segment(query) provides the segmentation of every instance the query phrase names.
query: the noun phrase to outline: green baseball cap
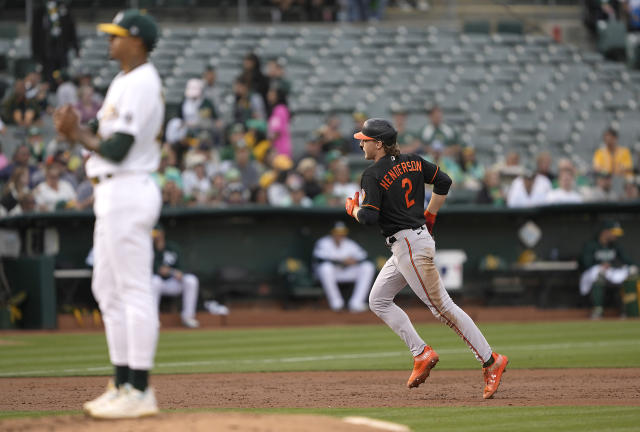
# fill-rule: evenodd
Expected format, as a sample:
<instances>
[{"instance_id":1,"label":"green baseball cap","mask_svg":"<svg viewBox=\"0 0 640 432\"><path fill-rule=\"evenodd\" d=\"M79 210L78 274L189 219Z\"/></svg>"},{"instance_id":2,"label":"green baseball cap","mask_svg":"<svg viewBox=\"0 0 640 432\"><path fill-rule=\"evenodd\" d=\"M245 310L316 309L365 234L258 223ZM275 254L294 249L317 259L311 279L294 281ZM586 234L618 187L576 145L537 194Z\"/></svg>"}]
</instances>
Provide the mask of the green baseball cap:
<instances>
[{"instance_id":1,"label":"green baseball cap","mask_svg":"<svg viewBox=\"0 0 640 432\"><path fill-rule=\"evenodd\" d=\"M157 41L159 32L158 27L154 19L144 11L137 9L130 9L118 12L112 23L102 23L97 26L99 31L112 35L124 37L129 36L142 38L147 48L147 51L151 51L154 48Z\"/></svg>"}]
</instances>

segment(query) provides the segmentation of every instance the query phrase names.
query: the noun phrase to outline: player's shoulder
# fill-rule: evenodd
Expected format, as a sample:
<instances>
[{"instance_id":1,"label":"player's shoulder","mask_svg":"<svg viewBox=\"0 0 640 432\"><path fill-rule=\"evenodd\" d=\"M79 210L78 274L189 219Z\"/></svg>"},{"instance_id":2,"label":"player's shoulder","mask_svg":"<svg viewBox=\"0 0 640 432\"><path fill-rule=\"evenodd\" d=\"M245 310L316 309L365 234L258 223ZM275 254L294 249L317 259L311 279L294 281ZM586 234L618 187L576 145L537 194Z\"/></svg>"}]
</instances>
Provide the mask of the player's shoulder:
<instances>
[{"instance_id":1,"label":"player's shoulder","mask_svg":"<svg viewBox=\"0 0 640 432\"><path fill-rule=\"evenodd\" d=\"M158 71L152 63L148 62L140 66L133 71L125 75L127 79L131 85L135 85L141 88L145 88L147 89L161 86L161 80Z\"/></svg>"}]
</instances>

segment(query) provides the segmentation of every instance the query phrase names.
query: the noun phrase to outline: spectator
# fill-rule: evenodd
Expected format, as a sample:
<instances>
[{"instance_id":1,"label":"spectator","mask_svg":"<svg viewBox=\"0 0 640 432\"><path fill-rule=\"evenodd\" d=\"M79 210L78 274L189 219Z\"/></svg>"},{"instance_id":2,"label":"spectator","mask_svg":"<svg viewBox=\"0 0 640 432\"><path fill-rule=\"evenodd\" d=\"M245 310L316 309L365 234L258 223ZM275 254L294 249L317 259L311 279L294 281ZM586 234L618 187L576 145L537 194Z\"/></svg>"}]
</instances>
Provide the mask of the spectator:
<instances>
[{"instance_id":1,"label":"spectator","mask_svg":"<svg viewBox=\"0 0 640 432\"><path fill-rule=\"evenodd\" d=\"M251 91L244 81L237 79L234 83L233 87L234 101L232 120L235 123L246 125L247 121L251 119L258 119L262 120L266 119L266 113L264 101L260 95Z\"/></svg>"},{"instance_id":2,"label":"spectator","mask_svg":"<svg viewBox=\"0 0 640 432\"><path fill-rule=\"evenodd\" d=\"M318 166L314 158L308 157L303 159L298 163L297 168L298 173L302 176L303 182L303 187L305 195L311 199L313 199L322 192L322 188L317 180Z\"/></svg>"},{"instance_id":3,"label":"spectator","mask_svg":"<svg viewBox=\"0 0 640 432\"><path fill-rule=\"evenodd\" d=\"M95 100L93 87L84 85L78 91L78 102L74 105L76 109L80 114L80 119L81 123L85 124L96 118L98 112L101 106L101 104Z\"/></svg>"},{"instance_id":4,"label":"spectator","mask_svg":"<svg viewBox=\"0 0 640 432\"><path fill-rule=\"evenodd\" d=\"M547 151L543 151L538 154L536 161L536 169L537 173L546 176L552 183L556 180L556 175L552 172L551 168L552 162L552 158L551 154Z\"/></svg>"},{"instance_id":5,"label":"spectator","mask_svg":"<svg viewBox=\"0 0 640 432\"><path fill-rule=\"evenodd\" d=\"M2 192L2 196L0 199L0 204L7 213L11 212L19 203L19 202L25 195L30 193L29 180L29 171L26 167L21 166L14 168L12 175L4 186Z\"/></svg>"},{"instance_id":6,"label":"spectator","mask_svg":"<svg viewBox=\"0 0 640 432\"><path fill-rule=\"evenodd\" d=\"M284 155L276 155L271 162L272 169L272 174L266 179L268 184L267 191L268 201L270 205L281 207L287 207L291 205L291 197L286 182L290 169L294 166L290 158Z\"/></svg>"},{"instance_id":7,"label":"spectator","mask_svg":"<svg viewBox=\"0 0 640 432\"><path fill-rule=\"evenodd\" d=\"M627 27L630 32L635 32L640 31L640 0L625 0L624 3L624 9L627 20Z\"/></svg>"},{"instance_id":8,"label":"spectator","mask_svg":"<svg viewBox=\"0 0 640 432\"><path fill-rule=\"evenodd\" d=\"M323 166L324 156L322 146L322 142L318 134L315 132L310 135L305 144L305 148L303 153L298 160L300 161L304 159L309 158L313 159L319 166Z\"/></svg>"},{"instance_id":9,"label":"spectator","mask_svg":"<svg viewBox=\"0 0 640 432\"><path fill-rule=\"evenodd\" d=\"M593 156L593 170L596 172L605 172L617 176L630 176L633 172L633 164L631 154L628 148L618 145L618 132L613 128L609 128L604 132L603 137L604 145L596 150Z\"/></svg>"},{"instance_id":10,"label":"spectator","mask_svg":"<svg viewBox=\"0 0 640 432\"><path fill-rule=\"evenodd\" d=\"M637 268L618 244L617 239L624 234L619 222L608 220L602 224L595 238L585 244L582 251L581 266L583 272L580 281L580 293L585 296L590 295L593 307L591 318L598 319L602 317L606 291L610 290L614 293L619 293L621 285L629 283L635 284L637 277ZM619 296L616 303L620 302Z\"/></svg>"},{"instance_id":11,"label":"spectator","mask_svg":"<svg viewBox=\"0 0 640 432\"><path fill-rule=\"evenodd\" d=\"M481 188L484 175L484 166L477 162L475 150L473 147L464 147L461 153L458 165L460 169L461 181L462 186L466 189L478 191Z\"/></svg>"},{"instance_id":12,"label":"spectator","mask_svg":"<svg viewBox=\"0 0 640 432\"><path fill-rule=\"evenodd\" d=\"M181 189L174 180L167 180L164 185L162 189L162 197L163 207L182 207L184 204L184 197L183 193Z\"/></svg>"},{"instance_id":13,"label":"spectator","mask_svg":"<svg viewBox=\"0 0 640 432\"><path fill-rule=\"evenodd\" d=\"M42 82L42 76L39 70L39 66L29 71L24 80L25 86L25 92L27 99L33 101L37 106L40 112L47 112L48 104L49 81Z\"/></svg>"},{"instance_id":14,"label":"spectator","mask_svg":"<svg viewBox=\"0 0 640 432\"><path fill-rule=\"evenodd\" d=\"M167 182L172 181L181 191L183 187L180 170L176 166L176 159L175 152L171 149L165 147L162 152L160 164L158 169L152 176L160 188L163 189Z\"/></svg>"},{"instance_id":15,"label":"spectator","mask_svg":"<svg viewBox=\"0 0 640 432\"><path fill-rule=\"evenodd\" d=\"M288 96L291 90L291 85L290 81L285 78L285 71L283 63L277 59L270 59L267 64L267 76L269 80L269 88L278 88L283 90L286 96Z\"/></svg>"},{"instance_id":16,"label":"spectator","mask_svg":"<svg viewBox=\"0 0 640 432\"><path fill-rule=\"evenodd\" d=\"M74 19L69 10L67 1L61 0L49 0L45 2L34 2L31 31L31 48L34 59L43 65L43 73L46 80L50 81L53 76L53 71L66 68L68 64L68 53L72 48L78 57L79 49Z\"/></svg>"},{"instance_id":17,"label":"spectator","mask_svg":"<svg viewBox=\"0 0 640 432\"><path fill-rule=\"evenodd\" d=\"M558 173L558 187L549 191L546 196L545 201L546 204L578 204L583 202L583 197L575 189L575 175L573 170L565 169Z\"/></svg>"},{"instance_id":18,"label":"spectator","mask_svg":"<svg viewBox=\"0 0 640 432\"><path fill-rule=\"evenodd\" d=\"M206 161L206 157L200 153L197 153L192 156L187 158L187 168L182 174L182 180L184 191L185 200L193 203L197 205L201 205L207 202L211 191L211 181L207 175L205 165Z\"/></svg>"},{"instance_id":19,"label":"spectator","mask_svg":"<svg viewBox=\"0 0 640 432\"><path fill-rule=\"evenodd\" d=\"M10 164L8 159L4 153L2 146L2 142L0 140L0 172L6 167ZM2 125L0 125L0 133L2 133Z\"/></svg>"},{"instance_id":20,"label":"spectator","mask_svg":"<svg viewBox=\"0 0 640 432\"><path fill-rule=\"evenodd\" d=\"M536 206L544 203L546 196L552 188L551 183L548 178L540 174L535 173L532 169L525 169L524 174L514 179L509 189L507 196L507 206L511 208L528 207Z\"/></svg>"},{"instance_id":21,"label":"spectator","mask_svg":"<svg viewBox=\"0 0 640 432\"><path fill-rule=\"evenodd\" d=\"M4 120L9 124L14 124L21 127L28 128L39 118L39 108L36 101L27 99L26 94L25 84L23 80L17 80L14 85L13 93L4 101L3 112Z\"/></svg>"},{"instance_id":22,"label":"spectator","mask_svg":"<svg viewBox=\"0 0 640 432\"><path fill-rule=\"evenodd\" d=\"M348 164L342 161L336 165L334 175L335 173L335 182L333 188L333 195L341 197L343 201L349 197L353 197L355 193L360 191L360 186L351 180L350 175L350 170Z\"/></svg>"},{"instance_id":23,"label":"spectator","mask_svg":"<svg viewBox=\"0 0 640 432\"><path fill-rule=\"evenodd\" d=\"M313 206L313 201L305 194L304 185L304 181L300 175L295 173L292 173L287 177L286 184L289 190L289 194L291 199L291 206L296 207L303 207L308 208Z\"/></svg>"},{"instance_id":24,"label":"spectator","mask_svg":"<svg viewBox=\"0 0 640 432\"><path fill-rule=\"evenodd\" d=\"M221 106L222 96L222 89L218 86L216 84L217 75L215 67L211 66L207 66L202 76L203 88L203 97L208 100L211 101L216 109Z\"/></svg>"},{"instance_id":25,"label":"spectator","mask_svg":"<svg viewBox=\"0 0 640 432\"><path fill-rule=\"evenodd\" d=\"M614 202L619 200L619 193L613 189L613 177L610 173L604 172L599 172L595 174L595 185L592 187L587 187L583 189L584 200L588 202Z\"/></svg>"},{"instance_id":26,"label":"spectator","mask_svg":"<svg viewBox=\"0 0 640 432\"><path fill-rule=\"evenodd\" d=\"M156 225L152 233L153 238L154 252L153 273L151 286L159 304L162 295L176 296L182 294L182 303L181 320L184 326L191 328L195 328L199 327L199 323L196 319L196 309L199 290L199 279L193 274L182 272L181 252L180 248L174 243L165 239L165 232L162 226Z\"/></svg>"},{"instance_id":27,"label":"spectator","mask_svg":"<svg viewBox=\"0 0 640 432\"><path fill-rule=\"evenodd\" d=\"M494 169L490 169L485 172L483 182L481 188L476 196L475 202L478 204L490 204L499 207L504 206L506 202L506 198L500 183L500 172Z\"/></svg>"},{"instance_id":28,"label":"spectator","mask_svg":"<svg viewBox=\"0 0 640 432\"><path fill-rule=\"evenodd\" d=\"M324 124L317 129L314 133L314 136L308 142L314 141L314 139L318 141L321 147L321 151L325 153L336 149L342 153L352 152L355 146L347 144L351 142L345 138L340 130L341 124L340 118L335 114L329 114L326 119Z\"/></svg>"},{"instance_id":29,"label":"spectator","mask_svg":"<svg viewBox=\"0 0 640 432\"><path fill-rule=\"evenodd\" d=\"M627 180L624 185L624 189L622 197L622 201L636 201L640 200L640 192L639 183L638 179L634 177Z\"/></svg>"},{"instance_id":30,"label":"spectator","mask_svg":"<svg viewBox=\"0 0 640 432\"><path fill-rule=\"evenodd\" d=\"M422 145L421 145L419 133L407 129L407 120L408 116L406 110L402 107L396 107L393 111L393 123L398 133L396 142L399 146L402 153L413 153L417 152L421 149Z\"/></svg>"},{"instance_id":31,"label":"spectator","mask_svg":"<svg viewBox=\"0 0 640 432\"><path fill-rule=\"evenodd\" d=\"M93 185L88 178L84 177L76 189L76 199L75 208L79 210L92 209L94 201L94 196Z\"/></svg>"},{"instance_id":32,"label":"spectator","mask_svg":"<svg viewBox=\"0 0 640 432\"><path fill-rule=\"evenodd\" d=\"M441 141L437 140L432 142L425 159L439 166L451 177L454 187L462 186L464 177L460 166L452 159L446 155L446 150Z\"/></svg>"},{"instance_id":33,"label":"spectator","mask_svg":"<svg viewBox=\"0 0 640 432\"><path fill-rule=\"evenodd\" d=\"M46 146L40 129L36 126L31 126L27 132L27 143L30 149L32 159L39 163L44 162L46 155Z\"/></svg>"},{"instance_id":34,"label":"spectator","mask_svg":"<svg viewBox=\"0 0 640 432\"><path fill-rule=\"evenodd\" d=\"M225 188L224 193L224 199L226 204L232 206L240 206L244 205L248 203L250 198L250 191L239 181L233 181L228 184Z\"/></svg>"},{"instance_id":35,"label":"spectator","mask_svg":"<svg viewBox=\"0 0 640 432\"><path fill-rule=\"evenodd\" d=\"M445 150L445 155L449 157L457 157L459 153L458 136L454 128L443 122L443 114L441 108L436 105L429 110L429 124L425 126L422 132L422 142L427 146L427 150L437 142L441 143Z\"/></svg>"},{"instance_id":36,"label":"spectator","mask_svg":"<svg viewBox=\"0 0 640 432\"><path fill-rule=\"evenodd\" d=\"M524 172L524 168L520 162L520 154L516 151L508 151L503 161L498 162L496 165L496 169L498 169L502 177L506 178L510 180L520 175Z\"/></svg>"},{"instance_id":37,"label":"spectator","mask_svg":"<svg viewBox=\"0 0 640 432\"><path fill-rule=\"evenodd\" d=\"M245 188L252 189L258 185L260 175L262 170L259 163L251 159L251 151L247 145L242 139L234 145L234 160L229 166L239 171L241 181Z\"/></svg>"},{"instance_id":38,"label":"spectator","mask_svg":"<svg viewBox=\"0 0 640 432\"><path fill-rule=\"evenodd\" d=\"M323 287L331 310L338 311L344 307L345 303L337 283L354 282L354 289L348 303L349 311L356 313L367 311L367 299L375 272L375 267L372 262L368 261L366 251L354 241L347 238L348 230L342 221L336 223L329 235L320 238L314 246L313 255L315 272Z\"/></svg>"},{"instance_id":39,"label":"spectator","mask_svg":"<svg viewBox=\"0 0 640 432\"><path fill-rule=\"evenodd\" d=\"M6 182L11 176L16 167L23 167L27 169L30 175L29 185L33 186L33 175L37 172L38 168L30 163L30 150L28 145L22 144L17 147L14 153L12 162L1 170L0 171L0 182Z\"/></svg>"},{"instance_id":40,"label":"spectator","mask_svg":"<svg viewBox=\"0 0 640 432\"><path fill-rule=\"evenodd\" d=\"M250 192L250 203L258 205L264 205L264 206L268 205L268 199L266 190L262 187L258 185L258 186L254 187Z\"/></svg>"},{"instance_id":41,"label":"spectator","mask_svg":"<svg viewBox=\"0 0 640 432\"><path fill-rule=\"evenodd\" d=\"M286 95L284 90L279 88L272 88L268 91L267 98L269 109L268 132L268 138L271 142L273 147L278 154L283 154L290 157L292 156L292 148L290 130L290 113L287 104Z\"/></svg>"},{"instance_id":42,"label":"spectator","mask_svg":"<svg viewBox=\"0 0 640 432\"><path fill-rule=\"evenodd\" d=\"M39 184L33 191L37 207L39 211L52 212L58 209L66 209L68 205L72 206L75 204L76 194L72 186L69 182L60 179L60 167L54 163L46 167L45 181Z\"/></svg>"},{"instance_id":43,"label":"spectator","mask_svg":"<svg viewBox=\"0 0 640 432\"><path fill-rule=\"evenodd\" d=\"M349 21L354 22L365 22L369 19L370 9L370 3L366 0L348 0Z\"/></svg>"},{"instance_id":44,"label":"spectator","mask_svg":"<svg viewBox=\"0 0 640 432\"><path fill-rule=\"evenodd\" d=\"M249 92L258 94L262 99L263 105L268 105L267 94L269 87L269 80L263 73L261 67L260 58L254 53L247 53L243 59L242 70L238 78L248 87Z\"/></svg>"},{"instance_id":45,"label":"spectator","mask_svg":"<svg viewBox=\"0 0 640 432\"><path fill-rule=\"evenodd\" d=\"M218 117L217 113L211 101L205 98L203 94L204 86L204 81L194 78L188 81L185 88L185 98L181 105L180 117L183 119L189 133L190 131L195 137L200 131L205 130L213 133L215 128L214 122Z\"/></svg>"},{"instance_id":46,"label":"spectator","mask_svg":"<svg viewBox=\"0 0 640 432\"><path fill-rule=\"evenodd\" d=\"M67 71L65 70L56 70L53 75L57 87L56 92L56 107L60 107L64 105L75 105L78 101L78 88L71 79Z\"/></svg>"}]
</instances>

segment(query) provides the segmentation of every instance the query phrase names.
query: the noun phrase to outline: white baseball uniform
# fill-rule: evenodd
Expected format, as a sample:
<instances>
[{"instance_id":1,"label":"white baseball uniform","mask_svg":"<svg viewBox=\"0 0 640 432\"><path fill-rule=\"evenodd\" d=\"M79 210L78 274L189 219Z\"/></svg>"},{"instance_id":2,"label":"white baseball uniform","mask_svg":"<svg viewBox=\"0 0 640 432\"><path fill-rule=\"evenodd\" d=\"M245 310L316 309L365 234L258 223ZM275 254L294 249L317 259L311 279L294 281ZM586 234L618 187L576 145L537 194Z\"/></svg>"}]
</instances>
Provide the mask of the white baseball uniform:
<instances>
[{"instance_id":1,"label":"white baseball uniform","mask_svg":"<svg viewBox=\"0 0 640 432\"><path fill-rule=\"evenodd\" d=\"M364 260L367 256L366 251L350 238L343 238L338 245L330 234L319 239L314 247L313 256L316 261L315 272L322 285L331 309L336 310L342 309L345 303L338 286L340 282L354 282L354 289L348 305L350 311L358 312L366 309L366 301L375 272L375 267L372 262ZM359 263L343 267L342 262L350 257Z\"/></svg>"},{"instance_id":2,"label":"white baseball uniform","mask_svg":"<svg viewBox=\"0 0 640 432\"><path fill-rule=\"evenodd\" d=\"M183 273L180 279L173 276L163 277L158 274L154 274L152 278L152 287L159 303L162 295L175 296L182 294L182 307L181 316L183 321L195 318L199 288L199 281L196 275L187 273ZM158 256L155 258L156 264L169 267L173 269L178 269L180 258L177 248L173 247L168 244L163 251L154 251Z\"/></svg>"},{"instance_id":3,"label":"white baseball uniform","mask_svg":"<svg viewBox=\"0 0 640 432\"><path fill-rule=\"evenodd\" d=\"M118 132L134 136L133 145L119 164L93 153L86 164L87 177L96 180L94 210L96 217L94 232L95 263L92 284L93 293L101 309L112 364L138 370L152 369L157 342L159 322L155 298L151 286L153 252L151 232L159 216L162 195L149 174L157 170L160 159L160 143L156 140L160 132L164 115L161 79L152 63L146 63L126 73L120 71L109 87L102 107L97 116L99 121L98 135L104 140Z\"/></svg>"}]
</instances>

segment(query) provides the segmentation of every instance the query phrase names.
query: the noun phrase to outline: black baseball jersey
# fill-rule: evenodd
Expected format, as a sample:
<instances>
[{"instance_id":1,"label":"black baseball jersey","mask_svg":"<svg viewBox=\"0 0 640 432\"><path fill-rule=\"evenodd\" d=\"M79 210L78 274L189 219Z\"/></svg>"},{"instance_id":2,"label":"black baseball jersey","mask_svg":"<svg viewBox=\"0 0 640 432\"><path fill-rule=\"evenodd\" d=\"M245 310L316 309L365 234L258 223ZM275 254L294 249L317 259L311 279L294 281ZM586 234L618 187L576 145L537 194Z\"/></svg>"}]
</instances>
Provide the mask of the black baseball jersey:
<instances>
[{"instance_id":1,"label":"black baseball jersey","mask_svg":"<svg viewBox=\"0 0 640 432\"><path fill-rule=\"evenodd\" d=\"M425 223L424 212L424 203L425 195L424 184L434 184L434 192L441 195L446 195L452 180L444 173L440 172L439 167L415 154L401 154L397 156L386 155L364 171L361 182L364 197L360 208L379 212L378 221L384 236L389 236L400 230L420 227Z\"/></svg>"}]
</instances>

